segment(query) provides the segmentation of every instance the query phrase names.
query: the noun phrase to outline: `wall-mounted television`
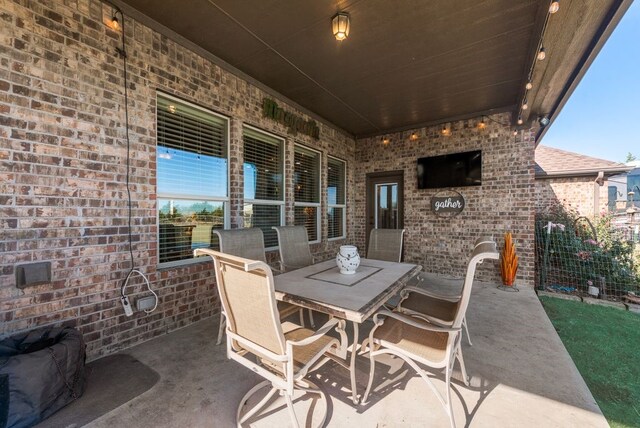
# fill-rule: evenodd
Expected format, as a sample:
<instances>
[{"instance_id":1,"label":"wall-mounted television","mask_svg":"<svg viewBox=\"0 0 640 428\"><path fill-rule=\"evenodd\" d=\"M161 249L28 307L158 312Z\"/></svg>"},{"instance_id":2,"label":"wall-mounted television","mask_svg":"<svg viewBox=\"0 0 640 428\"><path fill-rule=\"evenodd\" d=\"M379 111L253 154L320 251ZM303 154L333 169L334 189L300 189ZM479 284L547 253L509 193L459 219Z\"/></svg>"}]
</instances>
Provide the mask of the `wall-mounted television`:
<instances>
[{"instance_id":1,"label":"wall-mounted television","mask_svg":"<svg viewBox=\"0 0 640 428\"><path fill-rule=\"evenodd\" d=\"M418 189L429 189L470 186L478 186L482 184L482 155L480 150L467 152L450 154L438 156L419 158L417 164Z\"/></svg>"}]
</instances>

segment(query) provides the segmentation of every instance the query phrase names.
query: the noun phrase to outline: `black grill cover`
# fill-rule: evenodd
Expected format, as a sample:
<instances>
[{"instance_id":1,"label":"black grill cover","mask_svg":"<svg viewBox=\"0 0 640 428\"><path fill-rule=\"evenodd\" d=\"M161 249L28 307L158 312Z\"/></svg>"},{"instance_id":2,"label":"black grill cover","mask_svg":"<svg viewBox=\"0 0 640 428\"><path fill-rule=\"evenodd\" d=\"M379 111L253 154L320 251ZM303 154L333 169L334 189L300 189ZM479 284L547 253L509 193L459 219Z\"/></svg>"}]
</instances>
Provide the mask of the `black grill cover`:
<instances>
[{"instance_id":1,"label":"black grill cover","mask_svg":"<svg viewBox=\"0 0 640 428\"><path fill-rule=\"evenodd\" d=\"M70 327L47 327L9 337L0 341L0 428L29 427L41 421L82 395L85 387L85 346L81 333Z\"/></svg>"}]
</instances>

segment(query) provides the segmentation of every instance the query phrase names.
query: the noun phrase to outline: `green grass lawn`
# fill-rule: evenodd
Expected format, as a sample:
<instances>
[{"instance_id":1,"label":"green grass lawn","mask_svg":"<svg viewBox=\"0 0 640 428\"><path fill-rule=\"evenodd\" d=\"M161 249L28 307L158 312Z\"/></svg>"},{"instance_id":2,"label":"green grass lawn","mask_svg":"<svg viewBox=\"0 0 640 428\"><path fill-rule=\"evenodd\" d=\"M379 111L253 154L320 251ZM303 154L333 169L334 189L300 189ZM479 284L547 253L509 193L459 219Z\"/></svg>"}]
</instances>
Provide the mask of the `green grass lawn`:
<instances>
[{"instance_id":1,"label":"green grass lawn","mask_svg":"<svg viewBox=\"0 0 640 428\"><path fill-rule=\"evenodd\" d=\"M640 314L625 311L617 309L548 297L539 298L564 344L611 426L617 428L640 427Z\"/></svg>"}]
</instances>

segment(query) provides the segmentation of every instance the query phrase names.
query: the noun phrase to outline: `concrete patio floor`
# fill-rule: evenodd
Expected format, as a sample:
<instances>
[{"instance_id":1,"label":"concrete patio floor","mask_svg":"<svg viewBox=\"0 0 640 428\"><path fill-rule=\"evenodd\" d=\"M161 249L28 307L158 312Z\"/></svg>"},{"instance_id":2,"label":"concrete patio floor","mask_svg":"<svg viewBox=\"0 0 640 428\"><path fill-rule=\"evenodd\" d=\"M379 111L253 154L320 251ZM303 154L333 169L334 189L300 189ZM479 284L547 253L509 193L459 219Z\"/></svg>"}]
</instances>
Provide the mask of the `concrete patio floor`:
<instances>
[{"instance_id":1,"label":"concrete patio floor","mask_svg":"<svg viewBox=\"0 0 640 428\"><path fill-rule=\"evenodd\" d=\"M463 351L472 386L466 387L458 380L453 382L455 419L458 427L608 427L595 401L552 326L532 289L524 288L518 293L499 291L494 284L476 282L467 316L473 347L463 341ZM262 379L244 367L227 359L224 346L215 346L218 317L214 317L125 351L160 373L161 380L148 391L90 423L88 427L235 427L235 413L241 397ZM329 396L327 427L448 427L448 421L443 409L428 386L411 369L397 361L389 361L390 365L378 364L374 384L375 389L367 405L354 406L350 399L348 371L330 361L311 377ZM251 426L290 426L283 400L278 400L262 418L254 420ZM311 399L316 396L306 395L298 398L296 408L301 425L310 405L317 404L315 416L325 407ZM359 393L363 394L368 378L368 357L360 356L357 361ZM433 277L443 289L454 290L460 282ZM443 388L443 375L436 373L436 387ZM366 323L360 333L361 340L373 324Z\"/></svg>"}]
</instances>

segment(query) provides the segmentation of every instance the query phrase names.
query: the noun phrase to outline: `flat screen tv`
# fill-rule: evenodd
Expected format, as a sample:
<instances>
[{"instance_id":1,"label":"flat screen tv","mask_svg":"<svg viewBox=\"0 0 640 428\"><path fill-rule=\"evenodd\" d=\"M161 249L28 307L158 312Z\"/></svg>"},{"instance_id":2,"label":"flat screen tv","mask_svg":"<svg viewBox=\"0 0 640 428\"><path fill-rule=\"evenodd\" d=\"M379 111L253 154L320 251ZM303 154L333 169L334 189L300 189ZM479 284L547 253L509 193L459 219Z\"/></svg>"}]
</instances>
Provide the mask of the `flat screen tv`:
<instances>
[{"instance_id":1,"label":"flat screen tv","mask_svg":"<svg viewBox=\"0 0 640 428\"><path fill-rule=\"evenodd\" d=\"M450 154L438 156L419 158L417 164L418 189L429 189L470 186L477 186L481 185L482 177L482 161L481 150L467 152Z\"/></svg>"}]
</instances>

